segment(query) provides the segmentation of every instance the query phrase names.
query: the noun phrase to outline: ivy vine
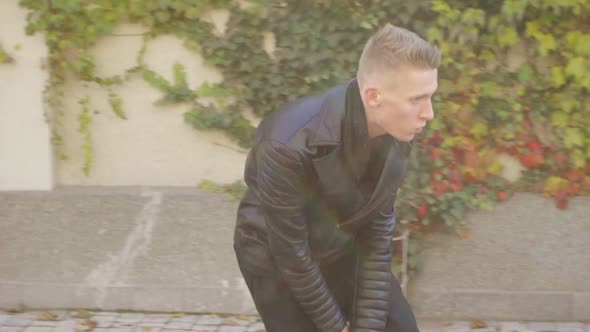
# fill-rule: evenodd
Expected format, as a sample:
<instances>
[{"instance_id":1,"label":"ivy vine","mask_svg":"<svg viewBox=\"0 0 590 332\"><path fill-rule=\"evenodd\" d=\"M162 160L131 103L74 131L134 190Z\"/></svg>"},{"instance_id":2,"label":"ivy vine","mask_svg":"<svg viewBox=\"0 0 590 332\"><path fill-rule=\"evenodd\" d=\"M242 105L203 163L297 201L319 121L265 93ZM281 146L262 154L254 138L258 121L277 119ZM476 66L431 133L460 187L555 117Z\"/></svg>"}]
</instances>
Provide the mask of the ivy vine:
<instances>
[{"instance_id":1,"label":"ivy vine","mask_svg":"<svg viewBox=\"0 0 590 332\"><path fill-rule=\"evenodd\" d=\"M2 45L1 43L0 46L0 64L14 63L14 58L6 51Z\"/></svg>"},{"instance_id":2,"label":"ivy vine","mask_svg":"<svg viewBox=\"0 0 590 332\"><path fill-rule=\"evenodd\" d=\"M281 104L305 95L317 93L354 76L359 55L366 40L380 25L389 22L406 27L438 45L443 53L443 63L439 71L439 92L434 99L436 118L416 143L411 163L412 170L401 189L398 213L402 224L417 234L434 224L447 224L461 236L468 236L464 215L469 211L492 208L496 202L506 200L513 191L532 191L554 197L558 207L565 208L569 197L590 194L590 20L590 0L555 1L501 0L464 1L454 0L404 1L400 0L352 1L322 0L291 1L252 0L245 6L229 0L192 1L188 0L104 0L90 4L81 0L55 0L51 1L21 0L21 5L30 9L27 33L44 32L49 49L50 83L46 93L54 116L58 117L63 105L61 87L69 70L81 81L95 82L108 89L111 108L124 120L123 101L116 94L116 86L124 83L128 76L138 73L163 95L158 104L187 103L189 108L184 115L186 122L198 129L221 129L245 148L251 145L254 129L244 116L244 109L263 116L278 109ZM222 71L224 81L220 84L189 88L182 64L174 64L174 80L170 83L143 63L144 46L137 58L137 65L127 71L126 77L97 78L91 47L123 20L143 24L149 28L144 40L163 34L173 34L185 41L185 47L202 55L207 63ZM519 183L509 183L501 177L502 165L497 160L502 153L518 160L526 168ZM215 35L213 24L202 18L212 9L226 9L231 13L224 36ZM91 140L85 125L86 140L83 149L87 157L85 170L91 160ZM276 47L270 55L263 46L269 33L274 36ZM57 119L53 124L54 143L61 144ZM82 123L89 124L85 101L80 119ZM198 100L204 96L213 97L216 103L205 105ZM417 243L411 243L411 254L417 251Z\"/></svg>"}]
</instances>

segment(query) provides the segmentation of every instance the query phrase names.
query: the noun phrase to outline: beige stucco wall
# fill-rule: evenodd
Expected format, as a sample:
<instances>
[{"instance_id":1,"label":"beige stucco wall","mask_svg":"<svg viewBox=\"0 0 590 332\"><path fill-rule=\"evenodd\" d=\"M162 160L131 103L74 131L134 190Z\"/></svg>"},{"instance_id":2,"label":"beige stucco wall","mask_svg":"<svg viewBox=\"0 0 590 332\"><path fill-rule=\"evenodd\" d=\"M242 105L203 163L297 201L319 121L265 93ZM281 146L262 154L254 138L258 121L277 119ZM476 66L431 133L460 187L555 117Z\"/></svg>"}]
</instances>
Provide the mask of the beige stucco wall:
<instances>
[{"instance_id":1,"label":"beige stucco wall","mask_svg":"<svg viewBox=\"0 0 590 332\"><path fill-rule=\"evenodd\" d=\"M44 117L42 95L48 74L41 66L47 53L42 35L26 36L25 32L26 18L26 11L18 7L18 0L8 1L0 1L0 42L8 53L14 58L15 62L7 64L0 64L0 190L47 190L53 187L53 172L51 150L48 127Z\"/></svg>"},{"instance_id":2,"label":"beige stucco wall","mask_svg":"<svg viewBox=\"0 0 590 332\"><path fill-rule=\"evenodd\" d=\"M184 122L183 113L190 109L190 105L155 106L154 102L162 97L162 93L148 84L138 75L123 85L114 89L123 100L123 107L128 119L119 119L112 111L108 102L108 91L94 84L86 85L72 79L65 89L66 101L64 124L65 152L70 159L56 162L58 184L66 185L156 185L195 186L202 178L226 183L241 179L246 152L228 139L225 135L217 131L199 131ZM173 36L160 36L148 42L145 61L148 66L169 81L173 81L173 64L178 62L184 65L190 87L195 89L205 82L215 83L223 80L220 73L213 68L205 65L199 55L186 49L181 40ZM124 74L125 70L134 66L137 55L141 47L143 27L129 24L121 26L110 36L101 40L95 48L97 74L102 77ZM78 117L81 111L78 101L88 95L93 109L100 113L94 115L90 129L94 146L94 157L90 175L86 176L82 170L84 156L80 148L83 143L83 136L78 132L79 124ZM222 15L211 16L223 22L227 18Z\"/></svg>"},{"instance_id":3,"label":"beige stucco wall","mask_svg":"<svg viewBox=\"0 0 590 332\"><path fill-rule=\"evenodd\" d=\"M190 105L155 106L154 102L162 97L162 93L151 86L139 75L113 89L122 98L127 120L119 119L112 111L108 101L108 90L93 83L89 84L70 77L64 89L64 116L58 120L64 124L59 130L65 142L61 150L68 158L63 160L53 155L48 126L44 118L43 90L49 75L42 67L47 53L42 33L25 37L26 10L18 7L18 0L0 2L0 43L16 58L16 63L0 65L0 190L50 190L56 185L155 185L194 186L203 179L226 183L241 179L247 151L239 147L219 131L198 131L183 121L183 113L190 109ZM220 82L223 78L217 70L204 64L200 55L186 49L181 39L170 36L161 36L149 41L144 62L157 73L172 81L174 63L179 62L185 66L190 87L196 89L204 82ZM142 33L147 30L141 25L124 24L116 28L112 35L100 40L93 51L98 75L102 77L124 74L126 70L136 65L136 59L142 44ZM93 117L90 129L93 145L93 160L89 177L84 174L83 134L79 133L81 108L79 101L88 96ZM205 17L216 25L216 33L223 35L228 17L227 11L211 11ZM13 50L18 43L20 50Z\"/></svg>"}]
</instances>

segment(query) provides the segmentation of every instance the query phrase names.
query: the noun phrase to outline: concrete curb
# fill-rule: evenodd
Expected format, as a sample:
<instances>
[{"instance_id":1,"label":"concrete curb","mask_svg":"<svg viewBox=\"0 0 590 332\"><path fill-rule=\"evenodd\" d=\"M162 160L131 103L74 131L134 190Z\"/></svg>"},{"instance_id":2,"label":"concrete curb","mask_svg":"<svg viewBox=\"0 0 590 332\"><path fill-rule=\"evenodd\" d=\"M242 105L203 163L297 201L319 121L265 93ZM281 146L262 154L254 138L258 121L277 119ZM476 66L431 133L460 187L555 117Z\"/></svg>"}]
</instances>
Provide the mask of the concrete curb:
<instances>
[{"instance_id":1,"label":"concrete curb","mask_svg":"<svg viewBox=\"0 0 590 332\"><path fill-rule=\"evenodd\" d=\"M590 292L565 292L531 291L476 290L465 289L448 291L421 289L417 290L413 289L409 294L409 298L417 316L432 319L481 319L483 314L485 319L500 320L523 320L566 321L570 320L583 321L590 321Z\"/></svg>"},{"instance_id":2,"label":"concrete curb","mask_svg":"<svg viewBox=\"0 0 590 332\"><path fill-rule=\"evenodd\" d=\"M217 288L195 287L176 287L156 285L146 286L110 286L102 289L98 289L78 284L68 284L0 281L0 309L12 309L22 307L33 309L79 309L115 311L117 310L134 311L187 312L231 314L242 314L249 315L257 313L253 305L248 305L249 299L245 297L243 289L237 288L228 288L221 290ZM216 300L207 302L209 298ZM98 303L97 298L102 299Z\"/></svg>"}]
</instances>

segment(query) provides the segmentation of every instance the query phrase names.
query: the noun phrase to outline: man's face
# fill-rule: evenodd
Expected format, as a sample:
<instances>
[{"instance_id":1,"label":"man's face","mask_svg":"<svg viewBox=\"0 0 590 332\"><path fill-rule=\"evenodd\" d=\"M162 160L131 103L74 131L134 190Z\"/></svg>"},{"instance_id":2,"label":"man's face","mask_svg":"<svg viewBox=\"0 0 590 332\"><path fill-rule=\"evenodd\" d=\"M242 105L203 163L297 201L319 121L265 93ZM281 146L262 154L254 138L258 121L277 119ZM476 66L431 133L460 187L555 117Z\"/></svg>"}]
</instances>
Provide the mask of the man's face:
<instances>
[{"instance_id":1,"label":"man's face","mask_svg":"<svg viewBox=\"0 0 590 332\"><path fill-rule=\"evenodd\" d=\"M401 141L410 141L425 127L426 123L434 118L431 98L437 89L437 70L410 66L404 66L388 75L395 75L389 79L385 79L391 83L387 84L376 94L377 102L374 113L375 124L380 128L382 132L390 135Z\"/></svg>"}]
</instances>

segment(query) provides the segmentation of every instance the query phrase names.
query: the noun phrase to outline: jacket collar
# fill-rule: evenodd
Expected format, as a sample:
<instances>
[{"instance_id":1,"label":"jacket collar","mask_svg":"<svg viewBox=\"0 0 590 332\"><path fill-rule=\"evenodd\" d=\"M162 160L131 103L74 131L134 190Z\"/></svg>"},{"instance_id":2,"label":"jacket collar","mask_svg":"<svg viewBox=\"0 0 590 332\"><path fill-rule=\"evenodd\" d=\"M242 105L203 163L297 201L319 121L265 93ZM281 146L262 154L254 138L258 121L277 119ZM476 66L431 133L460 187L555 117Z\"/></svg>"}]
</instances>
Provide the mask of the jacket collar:
<instances>
[{"instance_id":1,"label":"jacket collar","mask_svg":"<svg viewBox=\"0 0 590 332\"><path fill-rule=\"evenodd\" d=\"M350 84L357 84L354 79L347 83L337 86L326 93L318 123L310 136L308 143L311 146L337 146L329 154L313 160L314 167L318 173L321 184L335 195L346 197L346 201L350 202L349 208L352 212L347 219L340 223L344 228L353 229L357 228L367 216L390 200L395 200L394 196L401 181L405 175L410 147L409 143L401 142L394 139L388 150L383 168L373 192L367 202L362 197L355 176L346 165L346 149L343 145L343 135L359 135L357 131L350 132L350 127L355 130L354 126L349 126L348 132L343 124L346 116L346 94ZM364 109L357 110L361 112L364 119ZM363 139L362 130L360 136L355 139ZM367 126L365 119L361 124Z\"/></svg>"},{"instance_id":2,"label":"jacket collar","mask_svg":"<svg viewBox=\"0 0 590 332\"><path fill-rule=\"evenodd\" d=\"M309 138L308 144L312 147L322 146L337 145L342 144L342 123L344 118L346 105L345 98L348 87L352 80L348 82L337 86L329 90L325 95L324 101L322 104L318 122L315 128L312 129L312 133Z\"/></svg>"}]
</instances>

